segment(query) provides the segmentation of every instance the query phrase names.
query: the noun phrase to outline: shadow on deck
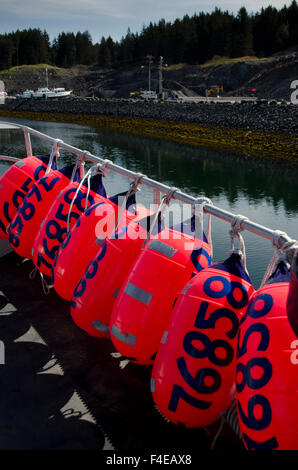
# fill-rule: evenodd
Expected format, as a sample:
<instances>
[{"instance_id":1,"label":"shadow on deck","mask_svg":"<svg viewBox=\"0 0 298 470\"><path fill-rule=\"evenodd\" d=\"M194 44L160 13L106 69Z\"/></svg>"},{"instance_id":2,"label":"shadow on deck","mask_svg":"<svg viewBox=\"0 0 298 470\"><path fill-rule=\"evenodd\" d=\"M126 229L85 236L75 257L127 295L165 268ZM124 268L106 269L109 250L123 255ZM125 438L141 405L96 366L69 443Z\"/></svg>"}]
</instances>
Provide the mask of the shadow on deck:
<instances>
[{"instance_id":1,"label":"shadow on deck","mask_svg":"<svg viewBox=\"0 0 298 470\"><path fill-rule=\"evenodd\" d=\"M150 368L129 363L124 369L119 368L119 360L110 355L116 351L110 341L91 338L74 324L69 313L69 303L64 301L52 290L49 296L45 296L42 291L39 276L30 281L29 274L33 267L31 261L23 262L16 254L12 253L0 259L0 339L5 345L5 364L0 365L0 450L17 449L109 450L130 451L191 452L209 449L219 427L219 421L207 429L185 429L166 422L154 407L150 389ZM215 450L242 450L242 443L226 423L216 441Z\"/></svg>"}]
</instances>

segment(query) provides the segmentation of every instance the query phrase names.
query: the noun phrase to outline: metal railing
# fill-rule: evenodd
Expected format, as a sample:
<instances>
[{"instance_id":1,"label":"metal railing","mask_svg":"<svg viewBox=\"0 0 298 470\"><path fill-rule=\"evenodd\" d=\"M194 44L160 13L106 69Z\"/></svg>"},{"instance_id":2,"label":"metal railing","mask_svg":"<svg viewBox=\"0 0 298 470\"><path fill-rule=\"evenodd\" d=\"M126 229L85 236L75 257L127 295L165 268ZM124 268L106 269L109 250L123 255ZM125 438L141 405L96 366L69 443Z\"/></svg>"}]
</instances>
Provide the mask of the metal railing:
<instances>
[{"instance_id":1,"label":"metal railing","mask_svg":"<svg viewBox=\"0 0 298 470\"><path fill-rule=\"evenodd\" d=\"M56 139L31 128L26 126L8 122L0 122L0 129L11 129L23 131L24 134L27 156L32 156L32 150L30 135L34 136L55 146L56 150L60 149L68 152L78 157L94 163L104 165L105 171L111 171L130 179L135 180L139 174L118 165L109 160L104 159L66 143L60 139ZM204 203L204 212L232 224L237 217L241 222L241 230L246 230L270 241L274 244L278 235L280 248L285 244L297 247L297 242L289 237L285 232L281 232L277 230L273 230L250 220L244 216L239 216L208 203ZM157 203L161 193L167 194L172 188L167 185L152 179L144 175L141 176L140 183L154 190L154 202ZM171 198L189 204L195 204L197 200L195 197L188 195L177 189Z\"/></svg>"}]
</instances>

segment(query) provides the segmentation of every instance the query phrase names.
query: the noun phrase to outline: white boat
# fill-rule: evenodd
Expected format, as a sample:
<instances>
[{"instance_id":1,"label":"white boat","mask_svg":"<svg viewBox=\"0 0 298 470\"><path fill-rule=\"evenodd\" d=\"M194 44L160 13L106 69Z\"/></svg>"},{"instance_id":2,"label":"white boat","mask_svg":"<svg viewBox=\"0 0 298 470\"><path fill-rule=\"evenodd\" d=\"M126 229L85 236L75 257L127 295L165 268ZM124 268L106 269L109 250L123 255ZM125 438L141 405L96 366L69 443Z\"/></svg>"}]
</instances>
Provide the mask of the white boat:
<instances>
[{"instance_id":1,"label":"white boat","mask_svg":"<svg viewBox=\"0 0 298 470\"><path fill-rule=\"evenodd\" d=\"M54 97L63 97L70 96L72 92L72 90L65 90L65 88L55 88L51 91L53 91L55 95Z\"/></svg>"},{"instance_id":2,"label":"white boat","mask_svg":"<svg viewBox=\"0 0 298 470\"><path fill-rule=\"evenodd\" d=\"M39 87L37 91L30 90L26 90L23 92L16 95L16 98L28 99L33 98L58 98L70 96L72 92L72 90L65 90L65 88L58 88L50 89L46 87L44 88L40 88Z\"/></svg>"},{"instance_id":3,"label":"white boat","mask_svg":"<svg viewBox=\"0 0 298 470\"><path fill-rule=\"evenodd\" d=\"M49 88L45 87L43 88L38 88L38 90L34 92L32 97L35 98L48 98L53 96L55 94Z\"/></svg>"},{"instance_id":4,"label":"white boat","mask_svg":"<svg viewBox=\"0 0 298 470\"><path fill-rule=\"evenodd\" d=\"M51 98L57 98L70 96L72 92L72 90L65 90L65 88L59 87L51 89L48 86L48 70L46 67L46 87L41 87L36 90L38 91L28 90L27 90L22 93L16 95L17 98L42 98L46 99Z\"/></svg>"},{"instance_id":5,"label":"white boat","mask_svg":"<svg viewBox=\"0 0 298 470\"><path fill-rule=\"evenodd\" d=\"M65 88L58 88L50 89L46 87L44 88L40 88L35 92L34 92L32 97L35 98L56 98L70 96L72 92L72 90L65 90Z\"/></svg>"},{"instance_id":6,"label":"white boat","mask_svg":"<svg viewBox=\"0 0 298 470\"><path fill-rule=\"evenodd\" d=\"M33 97L34 91L32 90L28 90L28 89L23 92L16 95L16 98L22 98L26 99L31 98Z\"/></svg>"}]
</instances>

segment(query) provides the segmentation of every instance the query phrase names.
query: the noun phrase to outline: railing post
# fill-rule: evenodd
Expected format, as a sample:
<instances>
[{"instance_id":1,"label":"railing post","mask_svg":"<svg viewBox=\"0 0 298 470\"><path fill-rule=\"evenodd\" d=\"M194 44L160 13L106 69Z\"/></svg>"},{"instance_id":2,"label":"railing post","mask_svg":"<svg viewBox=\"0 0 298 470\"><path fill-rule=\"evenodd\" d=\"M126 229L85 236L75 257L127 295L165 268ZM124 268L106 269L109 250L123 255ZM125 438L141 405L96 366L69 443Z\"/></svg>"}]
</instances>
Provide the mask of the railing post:
<instances>
[{"instance_id":1,"label":"railing post","mask_svg":"<svg viewBox=\"0 0 298 470\"><path fill-rule=\"evenodd\" d=\"M32 156L32 150L30 134L31 133L26 130L24 130L24 134L25 144L26 148L27 156L28 157Z\"/></svg>"}]
</instances>

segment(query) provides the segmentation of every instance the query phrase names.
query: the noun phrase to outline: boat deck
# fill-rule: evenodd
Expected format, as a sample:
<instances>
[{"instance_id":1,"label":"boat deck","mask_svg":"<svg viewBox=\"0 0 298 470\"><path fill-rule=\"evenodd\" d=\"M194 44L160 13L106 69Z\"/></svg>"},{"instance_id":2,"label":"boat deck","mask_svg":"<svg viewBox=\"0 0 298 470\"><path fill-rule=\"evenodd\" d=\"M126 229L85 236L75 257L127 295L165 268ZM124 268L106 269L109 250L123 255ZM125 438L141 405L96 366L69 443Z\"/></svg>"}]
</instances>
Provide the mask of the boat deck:
<instances>
[{"instance_id":1,"label":"boat deck","mask_svg":"<svg viewBox=\"0 0 298 470\"><path fill-rule=\"evenodd\" d=\"M158 450L162 452L177 452L181 450L195 453L200 449L210 449L219 428L219 421L207 429L185 429L165 421L154 407L150 390L150 368L129 363L123 369L121 359L110 355L115 352L111 341L91 338L74 324L69 313L69 303L60 299L53 290L48 296L43 295L39 275L32 280L28 277L33 267L31 261L24 262L14 253L9 253L0 259L0 338L5 348L5 363L0 365L0 427L1 433L0 450L14 449L47 450L58 449L140 451ZM215 450L242 449L242 443L226 422L215 444Z\"/></svg>"}]
</instances>

